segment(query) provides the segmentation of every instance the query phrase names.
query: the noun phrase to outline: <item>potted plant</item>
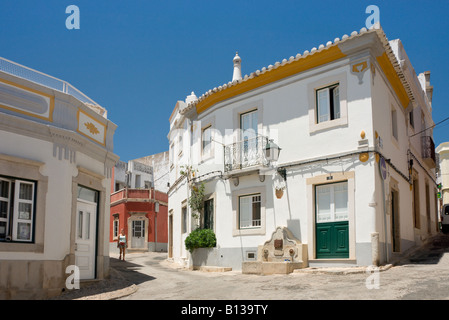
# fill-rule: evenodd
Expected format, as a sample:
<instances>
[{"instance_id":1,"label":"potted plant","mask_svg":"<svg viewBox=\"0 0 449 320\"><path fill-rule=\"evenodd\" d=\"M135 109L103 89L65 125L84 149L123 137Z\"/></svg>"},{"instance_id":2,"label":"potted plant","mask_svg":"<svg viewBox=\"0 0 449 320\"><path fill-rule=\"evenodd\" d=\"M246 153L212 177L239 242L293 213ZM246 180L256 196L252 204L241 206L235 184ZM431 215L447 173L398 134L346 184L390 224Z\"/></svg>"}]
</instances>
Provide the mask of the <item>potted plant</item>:
<instances>
[{"instance_id":1,"label":"potted plant","mask_svg":"<svg viewBox=\"0 0 449 320\"><path fill-rule=\"evenodd\" d=\"M280 199L282 198L284 192L285 186L276 186L275 189L275 193L277 198Z\"/></svg>"},{"instance_id":2,"label":"potted plant","mask_svg":"<svg viewBox=\"0 0 449 320\"><path fill-rule=\"evenodd\" d=\"M214 233L211 229L204 229L198 228L190 233L185 240L185 244L187 251L188 249L191 254L194 250L198 248L212 248L216 246L216 237Z\"/></svg>"},{"instance_id":3,"label":"potted plant","mask_svg":"<svg viewBox=\"0 0 449 320\"><path fill-rule=\"evenodd\" d=\"M204 200L205 184L201 181L195 181L195 175L197 171L188 166L182 168L181 174L187 177L190 194L188 201L189 206L192 212L192 217L200 221L202 212L204 207ZM185 240L185 247L192 255L195 249L204 248L212 248L216 246L216 237L212 229L207 229L197 228L189 234Z\"/></svg>"}]
</instances>

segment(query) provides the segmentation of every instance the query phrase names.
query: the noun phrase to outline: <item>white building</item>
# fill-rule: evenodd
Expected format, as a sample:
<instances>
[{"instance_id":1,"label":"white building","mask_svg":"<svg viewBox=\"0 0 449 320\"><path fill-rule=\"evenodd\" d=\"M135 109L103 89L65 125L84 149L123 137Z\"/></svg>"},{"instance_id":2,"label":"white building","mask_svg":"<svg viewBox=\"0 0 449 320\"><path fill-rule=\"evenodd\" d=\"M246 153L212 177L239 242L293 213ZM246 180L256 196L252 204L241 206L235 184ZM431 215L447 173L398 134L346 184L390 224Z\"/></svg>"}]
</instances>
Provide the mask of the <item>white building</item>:
<instances>
[{"instance_id":1,"label":"white building","mask_svg":"<svg viewBox=\"0 0 449 320\"><path fill-rule=\"evenodd\" d=\"M171 166L169 198L169 255L176 262L185 266L202 265L229 267L240 271L243 262L258 259L258 247L267 242L278 227L287 227L299 241L306 245L308 265L368 265L388 262L424 240L437 231L435 168L434 148L431 130L421 131L433 124L431 103L432 93L428 72L417 76L400 40L388 41L381 28L367 30L365 28L315 48L241 77L241 58L235 55L233 81L212 89L198 98L193 93L184 101L178 101L170 118L170 162ZM200 222L193 221L188 203L189 190L186 179L180 174L181 166L189 165L198 170L195 180L206 182L205 209ZM185 248L184 240L197 224L214 229L217 239L217 246L196 262ZM282 149L277 162L268 162L264 155L264 148L270 139ZM277 186L285 188L281 199L275 196Z\"/></svg>"},{"instance_id":2,"label":"white building","mask_svg":"<svg viewBox=\"0 0 449 320\"><path fill-rule=\"evenodd\" d=\"M118 158L113 152L113 136L117 126L105 117L107 111L66 82L1 58L0 63L0 299L40 299L56 295L75 286L75 280L102 279L109 274L109 203L111 171ZM75 267L68 266L77 266L80 274L74 273Z\"/></svg>"}]
</instances>

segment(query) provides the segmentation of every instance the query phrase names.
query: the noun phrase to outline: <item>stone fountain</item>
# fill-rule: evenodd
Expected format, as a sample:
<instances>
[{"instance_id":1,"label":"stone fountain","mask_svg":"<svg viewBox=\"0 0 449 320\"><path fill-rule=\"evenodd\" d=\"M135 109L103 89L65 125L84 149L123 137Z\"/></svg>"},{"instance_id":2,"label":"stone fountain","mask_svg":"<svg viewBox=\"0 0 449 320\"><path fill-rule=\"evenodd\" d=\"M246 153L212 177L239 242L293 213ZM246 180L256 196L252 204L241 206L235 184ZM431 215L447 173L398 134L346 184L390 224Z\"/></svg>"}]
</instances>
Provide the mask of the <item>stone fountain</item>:
<instances>
[{"instance_id":1,"label":"stone fountain","mask_svg":"<svg viewBox=\"0 0 449 320\"><path fill-rule=\"evenodd\" d=\"M242 265L242 273L247 274L259 274L263 275L274 274L288 274L292 272L296 269L304 268L308 266L307 251L307 244L303 244L296 238L293 235L289 229L285 227L278 227L272 235L270 240L266 241L263 245L258 246L257 261L245 261Z\"/></svg>"}]
</instances>

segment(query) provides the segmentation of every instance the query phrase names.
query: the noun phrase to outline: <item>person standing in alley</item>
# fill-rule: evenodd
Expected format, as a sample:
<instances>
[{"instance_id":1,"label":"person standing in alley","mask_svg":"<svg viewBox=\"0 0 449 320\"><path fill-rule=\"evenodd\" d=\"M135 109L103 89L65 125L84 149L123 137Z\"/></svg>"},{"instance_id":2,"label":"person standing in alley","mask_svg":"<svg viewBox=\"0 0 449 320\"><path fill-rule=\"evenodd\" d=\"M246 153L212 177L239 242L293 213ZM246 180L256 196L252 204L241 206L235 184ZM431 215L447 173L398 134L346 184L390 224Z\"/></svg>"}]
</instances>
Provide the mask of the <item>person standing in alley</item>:
<instances>
[{"instance_id":1,"label":"person standing in alley","mask_svg":"<svg viewBox=\"0 0 449 320\"><path fill-rule=\"evenodd\" d=\"M121 229L121 231L118 240L118 245L117 245L120 251L119 261L120 260L122 260L122 253L123 255L123 261L125 261L126 242L126 236L124 230L125 229Z\"/></svg>"}]
</instances>

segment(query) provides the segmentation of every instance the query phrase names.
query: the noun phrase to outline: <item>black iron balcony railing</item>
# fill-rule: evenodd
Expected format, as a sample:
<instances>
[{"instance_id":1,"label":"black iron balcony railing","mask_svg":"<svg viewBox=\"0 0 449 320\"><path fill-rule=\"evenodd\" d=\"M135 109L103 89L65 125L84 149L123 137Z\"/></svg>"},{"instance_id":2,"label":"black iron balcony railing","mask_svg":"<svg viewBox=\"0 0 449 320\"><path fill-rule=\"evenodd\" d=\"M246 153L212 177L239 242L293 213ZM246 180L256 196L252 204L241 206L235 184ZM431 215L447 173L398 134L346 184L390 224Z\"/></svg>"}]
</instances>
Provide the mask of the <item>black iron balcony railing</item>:
<instances>
[{"instance_id":1,"label":"black iron balcony railing","mask_svg":"<svg viewBox=\"0 0 449 320\"><path fill-rule=\"evenodd\" d=\"M422 148L422 157L424 162L431 168L435 168L436 164L435 147L434 141L433 141L432 137L428 136L422 136L422 144L421 142Z\"/></svg>"},{"instance_id":2,"label":"black iron balcony railing","mask_svg":"<svg viewBox=\"0 0 449 320\"><path fill-rule=\"evenodd\" d=\"M225 172L242 169L255 166L262 165L266 165L269 163L266 159L264 149L268 142L268 138L263 136L259 136L253 138L245 139L241 141L228 145L224 146L224 166Z\"/></svg>"}]
</instances>

